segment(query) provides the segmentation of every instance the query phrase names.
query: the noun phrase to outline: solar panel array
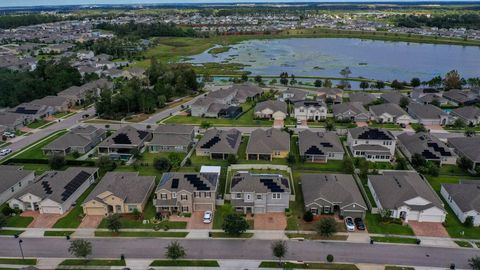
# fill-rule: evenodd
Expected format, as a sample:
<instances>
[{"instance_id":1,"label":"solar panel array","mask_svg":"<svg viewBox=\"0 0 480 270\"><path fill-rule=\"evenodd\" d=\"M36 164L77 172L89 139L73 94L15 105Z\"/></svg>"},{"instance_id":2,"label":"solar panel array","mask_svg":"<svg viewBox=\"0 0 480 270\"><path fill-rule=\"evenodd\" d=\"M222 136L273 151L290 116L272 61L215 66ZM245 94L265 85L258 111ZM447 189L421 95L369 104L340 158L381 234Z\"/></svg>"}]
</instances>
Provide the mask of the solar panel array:
<instances>
[{"instance_id":1,"label":"solar panel array","mask_svg":"<svg viewBox=\"0 0 480 270\"><path fill-rule=\"evenodd\" d=\"M25 114L36 114L38 110L34 110L34 109L29 110L24 107L17 107L15 111L16 113Z\"/></svg>"},{"instance_id":2,"label":"solar panel array","mask_svg":"<svg viewBox=\"0 0 480 270\"><path fill-rule=\"evenodd\" d=\"M85 181L92 175L84 171L81 171L64 187L64 190L62 194L61 193L62 198L61 199L62 201L66 201L81 185L85 183Z\"/></svg>"},{"instance_id":3,"label":"solar panel array","mask_svg":"<svg viewBox=\"0 0 480 270\"><path fill-rule=\"evenodd\" d=\"M111 139L113 140L115 144L132 144L131 140L130 139L127 134L123 133L121 133Z\"/></svg>"},{"instance_id":4,"label":"solar panel array","mask_svg":"<svg viewBox=\"0 0 480 270\"><path fill-rule=\"evenodd\" d=\"M146 131L141 130L137 130L138 135L140 139L144 139L149 133Z\"/></svg>"},{"instance_id":5,"label":"solar panel array","mask_svg":"<svg viewBox=\"0 0 480 270\"><path fill-rule=\"evenodd\" d=\"M328 142L327 142L321 142L320 145L322 145L323 147L330 148L334 146L330 143Z\"/></svg>"},{"instance_id":6,"label":"solar panel array","mask_svg":"<svg viewBox=\"0 0 480 270\"><path fill-rule=\"evenodd\" d=\"M391 140L391 137L383 131L378 129L369 129L367 130L366 130L361 134L357 137L360 139L364 139L383 140Z\"/></svg>"},{"instance_id":7,"label":"solar panel array","mask_svg":"<svg viewBox=\"0 0 480 270\"><path fill-rule=\"evenodd\" d=\"M444 147L440 147L437 143L433 142L431 142L427 143L428 146L433 148L436 152L441 152L439 153L443 156L451 156L451 152L450 151L446 151Z\"/></svg>"},{"instance_id":8,"label":"solar panel array","mask_svg":"<svg viewBox=\"0 0 480 270\"><path fill-rule=\"evenodd\" d=\"M439 159L439 157L427 149L426 149L422 152L422 156L426 158L425 159L429 160L438 159Z\"/></svg>"},{"instance_id":9,"label":"solar panel array","mask_svg":"<svg viewBox=\"0 0 480 270\"><path fill-rule=\"evenodd\" d=\"M238 175L236 176L234 176L231 181L232 182L231 186L233 187L237 185L238 183L242 181L243 178L242 177L238 177Z\"/></svg>"},{"instance_id":10,"label":"solar panel array","mask_svg":"<svg viewBox=\"0 0 480 270\"><path fill-rule=\"evenodd\" d=\"M48 181L42 181L41 184L46 194L51 194L53 193L50 185Z\"/></svg>"},{"instance_id":11,"label":"solar panel array","mask_svg":"<svg viewBox=\"0 0 480 270\"><path fill-rule=\"evenodd\" d=\"M177 189L179 185L179 180L178 178L174 178L173 180L172 178L171 188L173 189Z\"/></svg>"},{"instance_id":12,"label":"solar panel array","mask_svg":"<svg viewBox=\"0 0 480 270\"><path fill-rule=\"evenodd\" d=\"M288 188L289 186L289 182L287 178L281 178L281 181L282 185L283 185Z\"/></svg>"},{"instance_id":13,"label":"solar panel array","mask_svg":"<svg viewBox=\"0 0 480 270\"><path fill-rule=\"evenodd\" d=\"M232 148L234 148L238 138L240 137L233 134L229 134L229 136L228 134L226 138L227 140L227 141Z\"/></svg>"},{"instance_id":14,"label":"solar panel array","mask_svg":"<svg viewBox=\"0 0 480 270\"><path fill-rule=\"evenodd\" d=\"M196 189L197 190L201 191L210 190L210 187L205 184L196 174L185 174L184 176Z\"/></svg>"},{"instance_id":15,"label":"solar panel array","mask_svg":"<svg viewBox=\"0 0 480 270\"><path fill-rule=\"evenodd\" d=\"M212 138L211 139L201 146L201 148L204 148L209 149L214 145L218 143L221 139L217 136L216 136Z\"/></svg>"},{"instance_id":16,"label":"solar panel array","mask_svg":"<svg viewBox=\"0 0 480 270\"><path fill-rule=\"evenodd\" d=\"M308 151L305 151L305 154L310 155L324 155L324 152L320 150L317 146L311 146L311 147L306 150Z\"/></svg>"},{"instance_id":17,"label":"solar panel array","mask_svg":"<svg viewBox=\"0 0 480 270\"><path fill-rule=\"evenodd\" d=\"M284 192L284 189L279 186L273 179L260 179L260 182L264 184L271 192Z\"/></svg>"}]
</instances>

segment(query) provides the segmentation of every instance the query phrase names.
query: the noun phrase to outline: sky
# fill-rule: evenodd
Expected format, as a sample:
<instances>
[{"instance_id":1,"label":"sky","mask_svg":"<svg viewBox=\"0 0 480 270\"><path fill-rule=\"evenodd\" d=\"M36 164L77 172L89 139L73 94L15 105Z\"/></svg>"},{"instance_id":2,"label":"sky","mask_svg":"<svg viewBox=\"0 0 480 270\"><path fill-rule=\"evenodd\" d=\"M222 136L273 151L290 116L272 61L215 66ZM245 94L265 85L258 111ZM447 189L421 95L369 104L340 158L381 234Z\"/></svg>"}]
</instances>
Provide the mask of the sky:
<instances>
[{"instance_id":1,"label":"sky","mask_svg":"<svg viewBox=\"0 0 480 270\"><path fill-rule=\"evenodd\" d=\"M229 0L231 1L225 0L0 0L0 7L30 6L53 5L82 5L105 4L140 4L142 3L147 4L170 3L232 3L239 2L243 3L248 2L300 2L300 1L293 0ZM365 0L301 0L301 2L365 2ZM367 0L370 2L391 2L391 0ZM439 0L438 2L445 1L443 0ZM404 0L398 0L401 1L406 1Z\"/></svg>"}]
</instances>

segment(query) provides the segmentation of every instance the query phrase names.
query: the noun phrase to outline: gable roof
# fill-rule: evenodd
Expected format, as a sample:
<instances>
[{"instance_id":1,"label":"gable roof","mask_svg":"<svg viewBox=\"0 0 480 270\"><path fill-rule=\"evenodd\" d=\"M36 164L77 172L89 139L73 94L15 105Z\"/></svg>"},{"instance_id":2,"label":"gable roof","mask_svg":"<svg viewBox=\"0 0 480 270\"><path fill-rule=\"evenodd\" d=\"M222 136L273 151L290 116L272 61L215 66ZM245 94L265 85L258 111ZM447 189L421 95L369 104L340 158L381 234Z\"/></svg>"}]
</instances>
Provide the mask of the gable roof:
<instances>
[{"instance_id":1,"label":"gable roof","mask_svg":"<svg viewBox=\"0 0 480 270\"><path fill-rule=\"evenodd\" d=\"M162 189L174 192L185 190L189 192L202 191L216 191L219 174L217 173L207 173L187 172L183 173L177 172L175 173L165 173L163 174L159 184L156 189L156 193L157 192Z\"/></svg>"},{"instance_id":2,"label":"gable roof","mask_svg":"<svg viewBox=\"0 0 480 270\"><path fill-rule=\"evenodd\" d=\"M447 114L444 111L437 107L433 105L429 104L423 104L412 102L414 103L410 103L407 107L407 110L409 114L418 119L439 119Z\"/></svg>"},{"instance_id":3,"label":"gable roof","mask_svg":"<svg viewBox=\"0 0 480 270\"><path fill-rule=\"evenodd\" d=\"M296 108L302 107L302 106L307 108L312 107L317 108L326 107L326 105L323 100L300 100L302 101L298 101L294 102L295 109Z\"/></svg>"},{"instance_id":4,"label":"gable roof","mask_svg":"<svg viewBox=\"0 0 480 270\"><path fill-rule=\"evenodd\" d=\"M467 181L457 184L442 184L442 187L447 191L449 195L462 212L468 212L473 210L480 213L480 181L476 180Z\"/></svg>"},{"instance_id":5,"label":"gable roof","mask_svg":"<svg viewBox=\"0 0 480 270\"><path fill-rule=\"evenodd\" d=\"M361 114L368 114L370 113L366 110L361 102L347 102L339 104L334 104L332 108L334 116L341 114L343 114L350 111L356 115Z\"/></svg>"},{"instance_id":6,"label":"gable roof","mask_svg":"<svg viewBox=\"0 0 480 270\"><path fill-rule=\"evenodd\" d=\"M459 155L464 156L473 161L474 162L480 162L480 137L478 136L475 136L471 137L461 137L449 138L448 140L448 144L455 148L459 153Z\"/></svg>"},{"instance_id":7,"label":"gable roof","mask_svg":"<svg viewBox=\"0 0 480 270\"><path fill-rule=\"evenodd\" d=\"M479 117L480 117L480 110L478 107L474 106L467 106L463 107L460 107L452 110L451 113L460 117L464 119L475 119Z\"/></svg>"},{"instance_id":8,"label":"gable roof","mask_svg":"<svg viewBox=\"0 0 480 270\"><path fill-rule=\"evenodd\" d=\"M427 160L439 160L443 157L450 157L455 154L449 149L447 145L434 136L429 133L420 132L420 133L409 134L407 133L403 133L397 136L397 138L401 143L408 151L412 155L416 153L420 154Z\"/></svg>"},{"instance_id":9,"label":"gable roof","mask_svg":"<svg viewBox=\"0 0 480 270\"><path fill-rule=\"evenodd\" d=\"M301 174L301 186L305 205L309 205L319 199L322 199L338 205L342 208L353 203L357 204L366 210L367 206L352 175L344 174Z\"/></svg>"},{"instance_id":10,"label":"gable roof","mask_svg":"<svg viewBox=\"0 0 480 270\"><path fill-rule=\"evenodd\" d=\"M84 201L85 203L91 200L97 200L97 196L105 192L111 192L115 196L124 200L124 203L142 203L149 197L149 192L155 184L155 176L139 176L139 172L108 172L97 185Z\"/></svg>"},{"instance_id":11,"label":"gable roof","mask_svg":"<svg viewBox=\"0 0 480 270\"><path fill-rule=\"evenodd\" d=\"M398 91L388 91L390 92L383 93L380 97L384 100L389 103L393 103L398 105L403 97L408 97L402 94Z\"/></svg>"},{"instance_id":12,"label":"gable roof","mask_svg":"<svg viewBox=\"0 0 480 270\"><path fill-rule=\"evenodd\" d=\"M254 109L255 112L259 112L265 109L271 109L274 113L279 111L285 113L283 114L287 114L287 105L285 102L277 100L269 100L265 101L257 103Z\"/></svg>"},{"instance_id":13,"label":"gable roof","mask_svg":"<svg viewBox=\"0 0 480 270\"><path fill-rule=\"evenodd\" d=\"M444 91L443 96L444 97L459 103L465 103L471 101L473 101L479 97L474 93L469 90L450 89L452 90Z\"/></svg>"},{"instance_id":14,"label":"gable roof","mask_svg":"<svg viewBox=\"0 0 480 270\"><path fill-rule=\"evenodd\" d=\"M247 153L253 153L270 154L275 151L290 151L290 134L287 132L272 128L265 130L261 129L257 129L251 132L251 135L248 142L246 150Z\"/></svg>"},{"instance_id":15,"label":"gable roof","mask_svg":"<svg viewBox=\"0 0 480 270\"><path fill-rule=\"evenodd\" d=\"M194 126L188 125L167 124L166 124L164 125L160 125L153 131L154 135L155 133L172 134L178 134L191 135L194 130Z\"/></svg>"},{"instance_id":16,"label":"gable roof","mask_svg":"<svg viewBox=\"0 0 480 270\"><path fill-rule=\"evenodd\" d=\"M354 92L356 93L351 93L349 94L349 98L350 102L359 102L363 104L361 105L366 105L371 103L377 100L377 97L374 95L370 93L360 92Z\"/></svg>"},{"instance_id":17,"label":"gable roof","mask_svg":"<svg viewBox=\"0 0 480 270\"><path fill-rule=\"evenodd\" d=\"M33 171L25 170L23 170L23 166L0 165L0 194L1 194L10 188L15 185L29 175L34 173Z\"/></svg>"},{"instance_id":18,"label":"gable roof","mask_svg":"<svg viewBox=\"0 0 480 270\"><path fill-rule=\"evenodd\" d=\"M145 142L149 135L149 131L139 130L131 126L125 126L120 129L114 132L111 136L107 138L99 144L99 147L126 146L138 146Z\"/></svg>"},{"instance_id":19,"label":"gable roof","mask_svg":"<svg viewBox=\"0 0 480 270\"><path fill-rule=\"evenodd\" d=\"M366 127L355 127L357 128L352 128L348 130L349 134L351 135L353 139L375 140L395 140L395 138L393 134L389 131L385 129Z\"/></svg>"},{"instance_id":20,"label":"gable roof","mask_svg":"<svg viewBox=\"0 0 480 270\"><path fill-rule=\"evenodd\" d=\"M369 107L369 108L376 116L380 116L384 113L386 113L395 117L399 117L404 115L408 115L408 113L402 109L399 105L392 103L383 103L385 104L374 105Z\"/></svg>"},{"instance_id":21,"label":"gable roof","mask_svg":"<svg viewBox=\"0 0 480 270\"><path fill-rule=\"evenodd\" d=\"M31 101L32 104L50 106L55 107L59 106L63 106L68 103L68 99L64 97L58 96L45 96L45 97Z\"/></svg>"},{"instance_id":22,"label":"gable roof","mask_svg":"<svg viewBox=\"0 0 480 270\"><path fill-rule=\"evenodd\" d=\"M304 130L299 133L299 149L300 155L326 155L333 152L336 153L344 153L343 147L338 136L335 132L313 132L309 130Z\"/></svg>"},{"instance_id":23,"label":"gable roof","mask_svg":"<svg viewBox=\"0 0 480 270\"><path fill-rule=\"evenodd\" d=\"M103 135L105 132L105 130L90 125L84 127L80 126L74 128L67 133L60 137L56 139L47 145L42 148L42 150L63 150L67 149L71 147L84 147L90 144L96 136L98 137ZM97 133L94 137L89 135L93 133Z\"/></svg>"},{"instance_id":24,"label":"gable roof","mask_svg":"<svg viewBox=\"0 0 480 270\"><path fill-rule=\"evenodd\" d=\"M223 130L219 130L214 128L206 131L204 135L197 144L197 149L207 149L211 152L216 153L221 153L236 154L240 145L241 141L241 133L238 129Z\"/></svg>"},{"instance_id":25,"label":"gable roof","mask_svg":"<svg viewBox=\"0 0 480 270\"><path fill-rule=\"evenodd\" d=\"M233 176L231 182L231 192L244 192L267 193L290 193L290 186L288 178L278 174L254 174L247 172L241 172L243 173L238 173Z\"/></svg>"}]
</instances>

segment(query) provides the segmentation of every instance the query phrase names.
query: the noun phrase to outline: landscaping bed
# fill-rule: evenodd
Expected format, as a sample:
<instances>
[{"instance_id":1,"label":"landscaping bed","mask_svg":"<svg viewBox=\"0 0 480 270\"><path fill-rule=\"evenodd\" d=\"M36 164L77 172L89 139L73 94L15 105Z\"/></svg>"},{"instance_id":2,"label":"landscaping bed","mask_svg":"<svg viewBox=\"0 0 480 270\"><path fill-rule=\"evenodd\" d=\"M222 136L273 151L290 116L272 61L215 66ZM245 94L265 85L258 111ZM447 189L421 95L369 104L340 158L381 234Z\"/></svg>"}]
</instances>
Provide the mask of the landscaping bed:
<instances>
[{"instance_id":1,"label":"landscaping bed","mask_svg":"<svg viewBox=\"0 0 480 270\"><path fill-rule=\"evenodd\" d=\"M286 233L286 236L291 239L292 238L303 238L307 240L331 240L342 241L346 241L348 237L347 235L334 235L330 237L321 236L321 235L315 233L313 234L292 233Z\"/></svg>"},{"instance_id":2,"label":"landscaping bed","mask_svg":"<svg viewBox=\"0 0 480 270\"><path fill-rule=\"evenodd\" d=\"M369 232L373 234L385 234L408 235L414 235L412 229L408 226L393 222L386 223L381 221L380 215L376 214L367 213L365 219L366 226Z\"/></svg>"},{"instance_id":3,"label":"landscaping bed","mask_svg":"<svg viewBox=\"0 0 480 270\"><path fill-rule=\"evenodd\" d=\"M168 266L183 267L219 267L218 261L214 260L162 260L154 260L150 265L150 266L155 267L164 267Z\"/></svg>"}]
</instances>

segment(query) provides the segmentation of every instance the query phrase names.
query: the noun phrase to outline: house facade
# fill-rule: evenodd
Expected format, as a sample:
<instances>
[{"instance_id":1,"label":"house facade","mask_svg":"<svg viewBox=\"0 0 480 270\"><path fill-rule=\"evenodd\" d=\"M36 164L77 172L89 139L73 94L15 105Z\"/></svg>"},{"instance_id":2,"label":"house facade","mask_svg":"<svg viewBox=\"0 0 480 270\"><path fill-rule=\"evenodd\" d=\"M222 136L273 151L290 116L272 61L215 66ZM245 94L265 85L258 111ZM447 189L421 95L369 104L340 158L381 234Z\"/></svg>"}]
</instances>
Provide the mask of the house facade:
<instances>
[{"instance_id":1,"label":"house facade","mask_svg":"<svg viewBox=\"0 0 480 270\"><path fill-rule=\"evenodd\" d=\"M288 113L287 109L287 105L285 102L277 100L268 100L261 102L257 103L254 109L254 114L255 118L266 119L283 120L287 117Z\"/></svg>"},{"instance_id":2,"label":"house facade","mask_svg":"<svg viewBox=\"0 0 480 270\"><path fill-rule=\"evenodd\" d=\"M347 144L351 152L354 157L363 157L370 161L374 161L388 162L394 158L396 143L396 139L390 131L378 128L362 127L356 127L358 128L349 129L347 136Z\"/></svg>"},{"instance_id":3,"label":"house facade","mask_svg":"<svg viewBox=\"0 0 480 270\"><path fill-rule=\"evenodd\" d=\"M297 120L310 121L318 121L325 120L327 116L327 108L326 104L322 101L314 101L304 100L302 101L298 101L294 103L294 116Z\"/></svg>"},{"instance_id":4,"label":"house facade","mask_svg":"<svg viewBox=\"0 0 480 270\"><path fill-rule=\"evenodd\" d=\"M477 180L470 181L463 181L457 184L441 184L441 195L449 205L462 224L466 221L469 216L472 220L474 226L480 226L480 186Z\"/></svg>"},{"instance_id":5,"label":"house facade","mask_svg":"<svg viewBox=\"0 0 480 270\"><path fill-rule=\"evenodd\" d=\"M345 151L344 150L341 142L338 136L335 132L313 132L307 129L299 132L299 137L298 141L299 151L300 155L305 162L328 162L328 160L343 160L344 155Z\"/></svg>"},{"instance_id":6,"label":"house facade","mask_svg":"<svg viewBox=\"0 0 480 270\"><path fill-rule=\"evenodd\" d=\"M0 165L0 204L2 204L21 191L34 181L35 176L34 171L24 170L22 166Z\"/></svg>"}]
</instances>

